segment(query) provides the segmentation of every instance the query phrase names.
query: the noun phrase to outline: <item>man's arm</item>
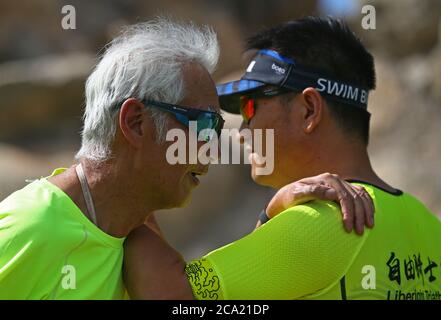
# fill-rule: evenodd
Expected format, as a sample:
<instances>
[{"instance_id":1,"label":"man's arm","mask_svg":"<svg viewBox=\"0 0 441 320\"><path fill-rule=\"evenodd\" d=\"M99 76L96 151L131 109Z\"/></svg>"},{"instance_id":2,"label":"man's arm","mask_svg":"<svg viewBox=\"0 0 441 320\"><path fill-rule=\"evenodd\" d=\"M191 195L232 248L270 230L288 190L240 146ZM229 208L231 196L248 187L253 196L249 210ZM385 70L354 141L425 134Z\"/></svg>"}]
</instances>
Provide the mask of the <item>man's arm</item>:
<instances>
[{"instance_id":1,"label":"man's arm","mask_svg":"<svg viewBox=\"0 0 441 320\"><path fill-rule=\"evenodd\" d=\"M146 225L144 225L131 232L125 242L124 255L124 281L130 298L135 299L184 299L194 299L190 285L185 274L185 262L181 255L164 240L161 236Z\"/></svg>"},{"instance_id":2,"label":"man's arm","mask_svg":"<svg viewBox=\"0 0 441 320\"><path fill-rule=\"evenodd\" d=\"M186 265L182 257L154 232L145 227L139 229L129 237L126 247L125 281L131 298L138 299L193 299L193 295L198 299L295 299L326 288L339 279L354 256L358 252L368 233L361 237L354 234L347 234L341 226L340 212L336 206L326 201L305 206L298 206L288 210L272 219L265 225L239 240L212 252L200 259L191 262Z\"/></svg>"},{"instance_id":3,"label":"man's arm","mask_svg":"<svg viewBox=\"0 0 441 320\"><path fill-rule=\"evenodd\" d=\"M200 259L190 262L187 267L189 271L188 278L197 299L294 299L303 298L333 286L339 281L361 248L369 232L361 236L346 233L341 226L340 212L337 207L329 202L315 202L307 205L301 205L290 209L272 219L266 224L245 237L212 252Z\"/></svg>"},{"instance_id":4,"label":"man's arm","mask_svg":"<svg viewBox=\"0 0 441 320\"><path fill-rule=\"evenodd\" d=\"M161 236L155 221L150 218L146 224L152 227L142 226L130 234L125 245L125 282L131 297L137 299L189 299L193 297L185 271L185 262L177 251L172 248ZM333 188L336 182L321 183L319 187L310 187L318 184L316 180L308 180L291 184L290 187L278 192L275 198L280 198L275 203L282 212L285 206L292 206L315 199L328 199L332 198L348 208L347 214L351 216L351 222L356 221L354 210L356 206L353 201L359 202L364 200L346 196L348 193L346 188ZM193 278L198 279L192 272L194 265L189 265L187 272L189 279ZM368 216L373 214L373 207L369 213L362 212L363 215Z\"/></svg>"}]
</instances>

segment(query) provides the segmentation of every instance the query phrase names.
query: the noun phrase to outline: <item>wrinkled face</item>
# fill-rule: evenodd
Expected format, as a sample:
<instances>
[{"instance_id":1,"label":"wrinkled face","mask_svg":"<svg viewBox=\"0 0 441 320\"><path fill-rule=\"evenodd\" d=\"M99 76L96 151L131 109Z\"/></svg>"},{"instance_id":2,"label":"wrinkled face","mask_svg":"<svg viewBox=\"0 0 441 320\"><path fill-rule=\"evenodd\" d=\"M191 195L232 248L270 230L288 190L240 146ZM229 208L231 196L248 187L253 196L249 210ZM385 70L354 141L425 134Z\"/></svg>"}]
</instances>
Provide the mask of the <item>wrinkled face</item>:
<instances>
[{"instance_id":1,"label":"wrinkled face","mask_svg":"<svg viewBox=\"0 0 441 320\"><path fill-rule=\"evenodd\" d=\"M189 134L197 135L186 126L179 122L173 114L168 113L167 130L180 129L185 135L185 141L175 137L173 141L168 141L162 144L157 144L153 138L154 132L151 139L147 139L142 151L143 155L143 163L148 170L141 170L143 178L145 176L145 189L150 195L155 194L155 202L160 203L162 208L171 208L184 206L190 198L191 192L199 183L198 176L208 173L208 165L201 164L197 159L197 152L205 142L196 142L196 148L192 148L189 143ZM214 83L209 74L205 69L198 64L193 63L185 65L183 72L185 86L185 98L177 105L199 109L220 112L218 98ZM185 164L179 163L171 163L167 158L167 152L170 152L169 148L177 145L178 139L182 142L185 142L183 151L185 152Z\"/></svg>"},{"instance_id":2,"label":"wrinkled face","mask_svg":"<svg viewBox=\"0 0 441 320\"><path fill-rule=\"evenodd\" d=\"M298 153L301 152L302 131L300 127L300 123L296 121L295 98L293 93L288 93L289 96L283 95L267 98L259 98L255 100L255 111L254 115L248 124L242 123L241 129L248 128L253 132L257 129L262 129L263 139L262 155L256 150L255 146L245 142L244 147L250 152L251 176L254 181L259 184L275 188L279 188L288 183L285 173L295 170L296 162L299 158ZM274 169L272 173L268 175L259 175L256 169L264 166L259 159L266 156L268 147L265 142L265 133L267 129L274 129Z\"/></svg>"}]
</instances>

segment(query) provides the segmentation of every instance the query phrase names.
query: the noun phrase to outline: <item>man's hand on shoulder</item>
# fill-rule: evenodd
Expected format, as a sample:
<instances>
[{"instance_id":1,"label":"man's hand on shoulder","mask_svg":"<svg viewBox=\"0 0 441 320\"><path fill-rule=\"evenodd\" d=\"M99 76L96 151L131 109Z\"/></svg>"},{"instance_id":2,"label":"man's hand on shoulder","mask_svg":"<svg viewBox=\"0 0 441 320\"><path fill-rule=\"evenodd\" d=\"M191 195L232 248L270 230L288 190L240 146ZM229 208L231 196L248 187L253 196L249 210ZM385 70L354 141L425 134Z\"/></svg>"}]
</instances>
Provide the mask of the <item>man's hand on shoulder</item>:
<instances>
[{"instance_id":1,"label":"man's hand on shoulder","mask_svg":"<svg viewBox=\"0 0 441 320\"><path fill-rule=\"evenodd\" d=\"M374 213L375 209L372 199L364 188L360 186L350 184L335 174L325 173L316 176L305 178L287 185L280 189L270 201L265 211L269 219L289 208L298 205L314 200L322 200L333 201L339 204L342 210L344 228L348 233L355 229L357 234L362 235L365 227L372 228L374 225ZM256 227L261 225L259 221Z\"/></svg>"}]
</instances>

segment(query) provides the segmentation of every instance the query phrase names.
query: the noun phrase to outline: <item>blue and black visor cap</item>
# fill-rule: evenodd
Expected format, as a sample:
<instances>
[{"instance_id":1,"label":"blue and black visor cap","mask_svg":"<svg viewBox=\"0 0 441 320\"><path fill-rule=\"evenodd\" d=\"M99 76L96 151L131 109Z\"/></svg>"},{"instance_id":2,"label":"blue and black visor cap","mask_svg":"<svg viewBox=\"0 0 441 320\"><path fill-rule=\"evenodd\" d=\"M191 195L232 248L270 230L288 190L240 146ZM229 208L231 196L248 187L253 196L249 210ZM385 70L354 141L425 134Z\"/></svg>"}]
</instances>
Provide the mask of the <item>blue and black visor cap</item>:
<instances>
[{"instance_id":1,"label":"blue and black visor cap","mask_svg":"<svg viewBox=\"0 0 441 320\"><path fill-rule=\"evenodd\" d=\"M219 98L221 108L226 111L235 114L240 114L240 97L262 89L266 86L270 85L298 92L310 87L314 88L327 98L331 100L349 105L355 107L363 109L367 112L367 106L369 89L343 82L310 70L299 65L291 58L284 57L275 51L266 49L260 50L250 63L244 76L239 80L223 84L217 85L217 91Z\"/></svg>"}]
</instances>

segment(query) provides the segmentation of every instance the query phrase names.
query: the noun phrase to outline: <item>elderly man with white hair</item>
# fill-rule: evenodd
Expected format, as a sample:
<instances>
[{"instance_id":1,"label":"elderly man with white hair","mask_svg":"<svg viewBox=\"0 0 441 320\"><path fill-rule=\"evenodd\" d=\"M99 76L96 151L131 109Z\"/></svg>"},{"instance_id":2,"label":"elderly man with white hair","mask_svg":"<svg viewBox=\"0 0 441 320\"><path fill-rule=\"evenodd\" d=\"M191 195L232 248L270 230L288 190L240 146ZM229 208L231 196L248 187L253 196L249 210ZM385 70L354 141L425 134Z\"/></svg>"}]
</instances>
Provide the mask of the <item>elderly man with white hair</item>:
<instances>
[{"instance_id":1,"label":"elderly man with white hair","mask_svg":"<svg viewBox=\"0 0 441 320\"><path fill-rule=\"evenodd\" d=\"M137 228L155 228L153 212L161 209L181 207L187 203L193 190L199 183L197 176L207 173L208 166L201 164L169 164L166 160L166 152L171 143L164 140L168 129L178 128L188 133L189 121L196 120L198 133L205 129L220 132L223 125L215 85L211 77L218 60L219 50L216 35L210 28L178 23L159 18L154 21L132 26L110 44L88 80L85 87L86 103L81 147L76 157L79 163L67 169L56 169L49 177L38 179L12 194L0 203L0 299L121 299L126 296L122 273L124 238ZM345 191L321 185L317 179L309 183L292 183L293 189L285 189L277 195L280 208L311 197L334 198L344 204L352 200L344 197ZM210 139L198 142L198 148Z\"/></svg>"}]
</instances>

